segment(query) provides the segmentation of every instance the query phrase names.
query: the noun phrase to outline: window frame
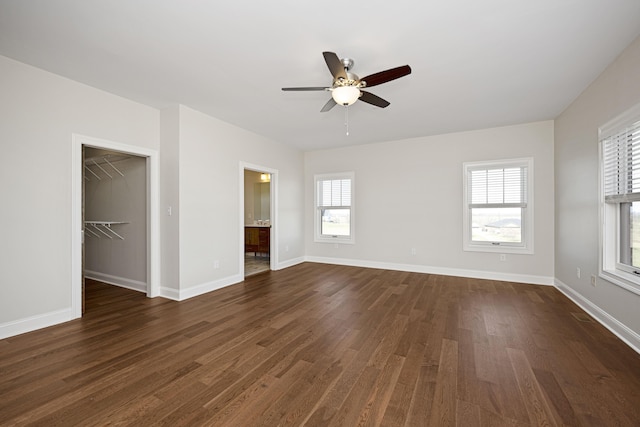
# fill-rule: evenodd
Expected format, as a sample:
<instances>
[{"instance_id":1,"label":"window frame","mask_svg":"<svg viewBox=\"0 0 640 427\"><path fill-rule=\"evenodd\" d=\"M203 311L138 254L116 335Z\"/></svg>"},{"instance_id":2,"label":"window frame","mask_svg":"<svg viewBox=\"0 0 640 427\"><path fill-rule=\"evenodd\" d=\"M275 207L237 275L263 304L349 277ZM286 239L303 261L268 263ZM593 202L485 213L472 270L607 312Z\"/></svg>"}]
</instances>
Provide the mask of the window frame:
<instances>
[{"instance_id":1,"label":"window frame","mask_svg":"<svg viewBox=\"0 0 640 427\"><path fill-rule=\"evenodd\" d=\"M314 175L314 242L321 243L332 243L355 244L355 211L354 207L355 193L355 172L342 172L338 173L318 174ZM319 206L319 186L322 181L344 180L346 179L350 180L350 204L348 207L344 206ZM349 209L349 236L322 234L322 211L328 209Z\"/></svg>"},{"instance_id":2,"label":"window frame","mask_svg":"<svg viewBox=\"0 0 640 427\"><path fill-rule=\"evenodd\" d=\"M640 295L640 270L620 261L622 256L621 244L622 240L628 241L627 236L623 236L623 232L629 234L629 229L624 227L621 220L622 206L627 203L640 200L640 192L626 194L615 199L607 201L605 184L606 180L605 167L606 158L605 149L605 140L626 132L640 120L640 104L637 104L610 121L598 128L599 174L599 201L600 207L599 254L599 276L610 282L636 294ZM638 152L640 159L640 148Z\"/></svg>"},{"instance_id":3,"label":"window frame","mask_svg":"<svg viewBox=\"0 0 640 427\"><path fill-rule=\"evenodd\" d=\"M520 158L470 162L463 162L463 247L463 251L498 253L525 254L534 254L534 160L530 157ZM515 167L526 168L526 201L521 208L521 231L522 243L498 242L480 242L472 240L472 204L470 198L469 178L472 171L511 168ZM510 203L504 203L505 209ZM501 204L490 204L496 207Z\"/></svg>"}]
</instances>

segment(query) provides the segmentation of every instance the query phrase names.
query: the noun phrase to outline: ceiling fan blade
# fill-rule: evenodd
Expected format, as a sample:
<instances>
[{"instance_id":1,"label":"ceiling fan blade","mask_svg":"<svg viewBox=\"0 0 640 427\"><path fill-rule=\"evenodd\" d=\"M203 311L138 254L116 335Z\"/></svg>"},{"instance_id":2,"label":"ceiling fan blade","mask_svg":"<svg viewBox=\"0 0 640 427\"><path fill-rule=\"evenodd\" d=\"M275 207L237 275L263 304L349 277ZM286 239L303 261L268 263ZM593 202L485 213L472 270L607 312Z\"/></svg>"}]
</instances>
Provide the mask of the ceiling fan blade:
<instances>
[{"instance_id":1,"label":"ceiling fan blade","mask_svg":"<svg viewBox=\"0 0 640 427\"><path fill-rule=\"evenodd\" d=\"M332 109L337 104L333 98L330 98L320 111L321 112L326 112Z\"/></svg>"},{"instance_id":2,"label":"ceiling fan blade","mask_svg":"<svg viewBox=\"0 0 640 427\"><path fill-rule=\"evenodd\" d=\"M361 95L359 99L359 100L381 108L385 108L390 105L390 103L382 98L379 97L369 92L363 91L361 89Z\"/></svg>"},{"instance_id":3,"label":"ceiling fan blade","mask_svg":"<svg viewBox=\"0 0 640 427\"><path fill-rule=\"evenodd\" d=\"M347 75L343 64L338 57L336 53L332 52L323 52L324 59L331 73L335 80L342 78L343 79L347 79Z\"/></svg>"},{"instance_id":4,"label":"ceiling fan blade","mask_svg":"<svg viewBox=\"0 0 640 427\"><path fill-rule=\"evenodd\" d=\"M283 91L320 91L329 90L329 88L323 87L288 87L286 88L282 88Z\"/></svg>"},{"instance_id":5,"label":"ceiling fan blade","mask_svg":"<svg viewBox=\"0 0 640 427\"><path fill-rule=\"evenodd\" d=\"M407 75L411 73L411 69L409 65L402 66L372 74L359 80L366 82L366 87L370 87L374 86L394 80Z\"/></svg>"}]
</instances>

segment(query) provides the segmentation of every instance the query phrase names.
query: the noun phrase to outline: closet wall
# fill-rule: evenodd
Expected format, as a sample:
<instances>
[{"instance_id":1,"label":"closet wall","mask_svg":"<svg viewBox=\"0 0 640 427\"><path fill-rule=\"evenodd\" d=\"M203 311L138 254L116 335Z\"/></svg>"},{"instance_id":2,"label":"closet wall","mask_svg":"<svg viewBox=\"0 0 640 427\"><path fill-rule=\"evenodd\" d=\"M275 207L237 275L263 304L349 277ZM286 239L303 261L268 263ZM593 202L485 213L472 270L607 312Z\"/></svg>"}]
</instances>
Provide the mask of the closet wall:
<instances>
[{"instance_id":1,"label":"closet wall","mask_svg":"<svg viewBox=\"0 0 640 427\"><path fill-rule=\"evenodd\" d=\"M146 159L141 157L125 155L118 153L85 147L85 215L85 277L128 288L146 292L147 288L147 188ZM101 222L114 222L110 226L112 232Z\"/></svg>"}]
</instances>

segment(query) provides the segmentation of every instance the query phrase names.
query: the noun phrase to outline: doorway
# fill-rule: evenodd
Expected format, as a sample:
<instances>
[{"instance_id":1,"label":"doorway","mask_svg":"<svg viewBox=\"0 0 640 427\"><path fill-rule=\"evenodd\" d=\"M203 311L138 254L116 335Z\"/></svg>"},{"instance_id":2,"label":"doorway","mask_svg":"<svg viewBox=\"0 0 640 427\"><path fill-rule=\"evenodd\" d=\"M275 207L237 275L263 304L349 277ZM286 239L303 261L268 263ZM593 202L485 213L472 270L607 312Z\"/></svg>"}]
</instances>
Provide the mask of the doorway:
<instances>
[{"instance_id":1,"label":"doorway","mask_svg":"<svg viewBox=\"0 0 640 427\"><path fill-rule=\"evenodd\" d=\"M146 161L144 157L106 149L83 146L83 221L84 227L83 262L83 281L91 280L147 293L147 204Z\"/></svg>"},{"instance_id":2,"label":"doorway","mask_svg":"<svg viewBox=\"0 0 640 427\"><path fill-rule=\"evenodd\" d=\"M271 174L264 172L258 172L245 169L244 174L244 194L245 240L244 244L245 250L244 256L245 270L245 277L270 270L271 212Z\"/></svg>"},{"instance_id":3,"label":"doorway","mask_svg":"<svg viewBox=\"0 0 640 427\"><path fill-rule=\"evenodd\" d=\"M91 178L98 179L85 168L85 160L93 158L100 167L93 164L92 172L103 179L109 179L106 174L121 175L105 162L100 163L92 156L82 154L86 149L93 155L102 156L107 153L113 154L112 161L119 156L135 158L144 163L144 171L145 181L141 196L143 200L145 221L142 239L138 239L144 250L140 263L144 272L138 274L145 280L134 280L128 283L114 283L124 287L135 288L144 285L144 289L136 289L146 292L147 296L154 297L159 295L159 192L159 157L157 151L100 139L79 135L72 135L72 260L72 279L71 283L72 307L73 317L82 317L84 268L83 261L84 246L88 239L105 239L104 242L113 240L114 244L128 238L124 230L126 218L85 218L84 205L85 172ZM95 234L90 236L89 230Z\"/></svg>"},{"instance_id":4,"label":"doorway","mask_svg":"<svg viewBox=\"0 0 640 427\"><path fill-rule=\"evenodd\" d=\"M273 269L275 253L276 220L275 216L276 186L275 186L277 171L262 166L241 164L241 187L242 191L240 213L241 211L241 271L245 277L269 271Z\"/></svg>"}]
</instances>

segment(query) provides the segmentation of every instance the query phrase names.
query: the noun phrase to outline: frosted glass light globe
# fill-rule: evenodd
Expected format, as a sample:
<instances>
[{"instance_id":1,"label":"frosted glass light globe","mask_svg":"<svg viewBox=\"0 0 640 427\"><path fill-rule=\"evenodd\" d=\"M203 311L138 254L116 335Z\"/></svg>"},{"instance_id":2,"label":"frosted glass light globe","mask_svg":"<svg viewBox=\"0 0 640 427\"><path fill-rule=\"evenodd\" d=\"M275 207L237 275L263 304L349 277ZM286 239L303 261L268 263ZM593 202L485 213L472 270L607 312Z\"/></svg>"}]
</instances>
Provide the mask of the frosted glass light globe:
<instances>
[{"instance_id":1,"label":"frosted glass light globe","mask_svg":"<svg viewBox=\"0 0 640 427\"><path fill-rule=\"evenodd\" d=\"M340 105L350 105L354 103L358 99L360 95L360 89L354 86L340 86L332 89L332 96L335 102Z\"/></svg>"}]
</instances>

